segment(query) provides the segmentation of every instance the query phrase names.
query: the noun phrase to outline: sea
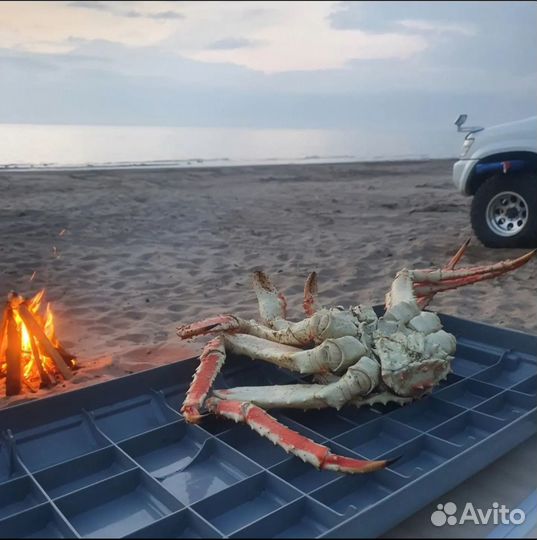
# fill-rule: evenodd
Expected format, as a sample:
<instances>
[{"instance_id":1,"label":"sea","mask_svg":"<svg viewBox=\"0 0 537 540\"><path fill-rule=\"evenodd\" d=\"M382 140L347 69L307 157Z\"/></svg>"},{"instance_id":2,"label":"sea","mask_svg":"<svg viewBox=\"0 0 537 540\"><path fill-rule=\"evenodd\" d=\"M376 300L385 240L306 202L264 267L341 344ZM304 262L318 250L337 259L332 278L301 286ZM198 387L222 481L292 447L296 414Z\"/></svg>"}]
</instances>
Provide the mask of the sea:
<instances>
[{"instance_id":1,"label":"sea","mask_svg":"<svg viewBox=\"0 0 537 540\"><path fill-rule=\"evenodd\" d=\"M0 169L131 168L227 166L288 163L320 163L362 161L408 160L443 158L449 159L455 156L461 143L452 131L407 133L403 130L397 133L382 130L294 129L272 129L90 125L31 124L0 124Z\"/></svg>"}]
</instances>

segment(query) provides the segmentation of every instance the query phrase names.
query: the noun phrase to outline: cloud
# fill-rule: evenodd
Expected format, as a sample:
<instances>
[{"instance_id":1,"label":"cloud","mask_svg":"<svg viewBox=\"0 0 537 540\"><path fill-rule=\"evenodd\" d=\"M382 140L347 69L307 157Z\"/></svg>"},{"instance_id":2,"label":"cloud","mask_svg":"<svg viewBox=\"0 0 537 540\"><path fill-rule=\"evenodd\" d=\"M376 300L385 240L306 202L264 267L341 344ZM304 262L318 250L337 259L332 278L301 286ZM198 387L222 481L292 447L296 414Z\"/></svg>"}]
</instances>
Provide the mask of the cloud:
<instances>
[{"instance_id":1,"label":"cloud","mask_svg":"<svg viewBox=\"0 0 537 540\"><path fill-rule=\"evenodd\" d=\"M409 59L429 47L426 37L402 27L388 32L370 32L359 29L337 29L330 24L330 15L340 4L334 1L314 2L285 1L281 2L181 2L180 13L172 2L98 2L74 1L69 3L56 2L44 3L0 4L0 21L12 31L0 34L0 46L11 47L38 52L68 52L69 38L108 40L131 46L159 46L163 49L199 62L233 64L269 74L290 71L305 71L344 68L353 59Z\"/></svg>"},{"instance_id":2,"label":"cloud","mask_svg":"<svg viewBox=\"0 0 537 540\"><path fill-rule=\"evenodd\" d=\"M256 13L250 12L250 24L245 24L243 9L239 3L219 3L217 9L200 9L195 12L188 12L188 21L203 21L203 26L197 26L197 32L208 32L220 36L213 42L228 38L230 33L240 33L243 39L259 42L257 47L223 48L201 48L195 37L182 32L176 35L176 44L182 55L199 61L232 63L266 73L275 73L289 71L301 71L343 68L350 60L391 58L403 60L427 49L427 41L421 35L412 35L407 31L400 32L372 33L354 29L343 30L334 28L330 23L330 14L339 6L337 2L281 2L255 3L259 8L262 3L268 11L263 18L256 19ZM221 20L227 21L223 27ZM194 41L187 41L191 36Z\"/></svg>"},{"instance_id":3,"label":"cloud","mask_svg":"<svg viewBox=\"0 0 537 540\"><path fill-rule=\"evenodd\" d=\"M90 9L101 11L111 11L112 7L104 2L96 0L94 1L73 1L68 3L68 6L77 8Z\"/></svg>"},{"instance_id":4,"label":"cloud","mask_svg":"<svg viewBox=\"0 0 537 540\"><path fill-rule=\"evenodd\" d=\"M450 33L459 34L465 36L472 36L476 35L476 28L472 25L461 23L453 23L431 20L409 19L397 21L397 25L413 31L429 33Z\"/></svg>"},{"instance_id":5,"label":"cloud","mask_svg":"<svg viewBox=\"0 0 537 540\"><path fill-rule=\"evenodd\" d=\"M242 48L255 47L262 43L258 40L254 40L243 38L223 38L212 43L207 47L208 49L225 50L229 50Z\"/></svg>"},{"instance_id":6,"label":"cloud","mask_svg":"<svg viewBox=\"0 0 537 540\"><path fill-rule=\"evenodd\" d=\"M41 53L68 52L74 49L73 39L88 40L106 40L137 47L150 46L163 41L180 28L184 21L170 14L170 3L154 2L120 2L78 2L74 3L54 2L0 2L0 47L11 48L15 50Z\"/></svg>"},{"instance_id":7,"label":"cloud","mask_svg":"<svg viewBox=\"0 0 537 540\"><path fill-rule=\"evenodd\" d=\"M121 4L129 4L132 2L109 2L99 1L73 1L68 3L68 6L76 8L89 9L108 13L117 16L132 18L145 18L157 20L164 20L183 19L186 17L183 14L172 10L152 12L153 11L140 11L136 9L126 9Z\"/></svg>"},{"instance_id":8,"label":"cloud","mask_svg":"<svg viewBox=\"0 0 537 540\"><path fill-rule=\"evenodd\" d=\"M131 18L145 18L157 20L163 20L184 19L185 17L183 14L172 11L154 12L145 13L135 10L122 10L117 9L113 10L108 10L115 15L120 16Z\"/></svg>"},{"instance_id":9,"label":"cloud","mask_svg":"<svg viewBox=\"0 0 537 540\"><path fill-rule=\"evenodd\" d=\"M165 13L176 13L176 3L121 2L122 16L110 13L111 4L103 1L88 9L64 3L0 2L0 104L0 121L102 123L209 126L294 127L347 129L380 126L387 132L409 128L409 136L416 136L416 125L441 125L450 130L453 116L464 109L483 124L524 116L524 112L535 114L535 93L537 89L537 36L534 25L537 4L502 2L475 5L443 3L438 8L429 3L363 3L231 2L180 2L181 19Z\"/></svg>"},{"instance_id":10,"label":"cloud","mask_svg":"<svg viewBox=\"0 0 537 540\"><path fill-rule=\"evenodd\" d=\"M184 19L185 15L182 14L177 12L168 10L169 11L162 11L153 13L149 13L145 15L147 17L153 19Z\"/></svg>"}]
</instances>

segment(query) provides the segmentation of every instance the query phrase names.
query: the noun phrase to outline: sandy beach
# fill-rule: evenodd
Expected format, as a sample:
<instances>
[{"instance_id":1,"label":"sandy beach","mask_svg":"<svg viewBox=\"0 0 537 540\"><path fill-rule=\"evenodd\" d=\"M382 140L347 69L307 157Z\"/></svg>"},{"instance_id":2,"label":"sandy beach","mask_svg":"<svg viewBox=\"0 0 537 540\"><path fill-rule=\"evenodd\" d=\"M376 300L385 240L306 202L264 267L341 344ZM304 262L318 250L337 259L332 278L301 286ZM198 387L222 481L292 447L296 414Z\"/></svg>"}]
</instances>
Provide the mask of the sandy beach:
<instances>
[{"instance_id":1,"label":"sandy beach","mask_svg":"<svg viewBox=\"0 0 537 540\"><path fill-rule=\"evenodd\" d=\"M222 312L233 312L248 317L256 317L256 303L250 284L252 270L265 269L288 298L291 318L300 318L303 283L310 270L318 271L321 303L341 305L382 303L394 274L402 267L428 267L444 264L471 233L468 215L470 200L459 195L451 183L451 160L421 161L150 170L4 171L0 173L0 298L13 289L28 297L44 286L56 317L57 335L78 357L82 369L67 383L50 390L0 400L2 406L95 383L191 356L199 350L199 343L181 344L175 334L177 325ZM507 277L437 296L430 307L445 313L533 333L537 332L535 293L537 265L533 260L526 267ZM474 237L465 258L466 265L485 264L519 256L522 250L487 250Z\"/></svg>"}]
</instances>

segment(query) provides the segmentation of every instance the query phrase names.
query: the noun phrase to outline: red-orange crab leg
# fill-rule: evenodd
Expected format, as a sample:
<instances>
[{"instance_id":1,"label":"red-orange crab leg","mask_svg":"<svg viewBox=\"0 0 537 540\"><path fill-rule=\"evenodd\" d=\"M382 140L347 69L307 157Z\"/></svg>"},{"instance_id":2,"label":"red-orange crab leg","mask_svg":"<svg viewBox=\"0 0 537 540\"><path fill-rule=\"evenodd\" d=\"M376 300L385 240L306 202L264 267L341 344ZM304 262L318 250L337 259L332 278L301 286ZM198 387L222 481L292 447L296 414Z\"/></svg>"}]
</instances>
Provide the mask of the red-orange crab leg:
<instances>
[{"instance_id":1,"label":"red-orange crab leg","mask_svg":"<svg viewBox=\"0 0 537 540\"><path fill-rule=\"evenodd\" d=\"M255 431L281 447L287 452L301 458L304 462L309 463L319 469L355 474L373 472L384 468L394 461L393 460L371 461L352 458L332 454L328 448L315 442L283 425L261 408L248 402L222 400L217 398L210 398L207 402L208 409L214 413L238 422L244 422Z\"/></svg>"},{"instance_id":2,"label":"red-orange crab leg","mask_svg":"<svg viewBox=\"0 0 537 540\"><path fill-rule=\"evenodd\" d=\"M318 291L318 287L317 276L316 272L309 273L309 275L305 283L304 290L304 295L303 306L305 314L309 317L313 316L317 310L316 305L316 296Z\"/></svg>"},{"instance_id":3,"label":"red-orange crab leg","mask_svg":"<svg viewBox=\"0 0 537 540\"><path fill-rule=\"evenodd\" d=\"M533 250L513 260L509 259L490 265L462 268L458 270L433 269L429 270L415 270L411 271L415 294L419 297L434 294L437 292L453 289L485 280L494 278L516 269L522 266L530 260L535 254L537 250Z\"/></svg>"},{"instance_id":4,"label":"red-orange crab leg","mask_svg":"<svg viewBox=\"0 0 537 540\"><path fill-rule=\"evenodd\" d=\"M414 292L419 299L424 295L432 295L441 292L457 288L483 280L496 278L504 274L506 272L492 272L478 276L480 278L468 282L468 278L447 279L439 283L429 284L418 283L414 288Z\"/></svg>"},{"instance_id":5,"label":"red-orange crab leg","mask_svg":"<svg viewBox=\"0 0 537 540\"><path fill-rule=\"evenodd\" d=\"M199 410L203 405L206 397L216 377L224 363L226 358L223 336L218 336L210 341L204 348L200 358L200 363L195 373L191 384L187 392L181 411L186 421L190 423L198 423L202 417Z\"/></svg>"}]
</instances>

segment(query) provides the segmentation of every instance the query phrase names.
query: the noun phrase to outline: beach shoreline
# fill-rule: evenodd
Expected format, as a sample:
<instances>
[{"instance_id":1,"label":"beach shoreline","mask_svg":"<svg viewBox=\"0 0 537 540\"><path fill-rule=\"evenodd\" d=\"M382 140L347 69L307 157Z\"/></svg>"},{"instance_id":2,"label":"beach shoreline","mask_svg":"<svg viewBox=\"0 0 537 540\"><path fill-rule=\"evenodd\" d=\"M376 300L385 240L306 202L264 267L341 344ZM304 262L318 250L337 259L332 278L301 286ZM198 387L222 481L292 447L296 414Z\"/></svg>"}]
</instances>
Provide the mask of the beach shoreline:
<instances>
[{"instance_id":1,"label":"beach shoreline","mask_svg":"<svg viewBox=\"0 0 537 540\"><path fill-rule=\"evenodd\" d=\"M203 342L181 343L175 335L176 326L222 312L232 312L247 317L256 317L256 303L250 284L252 271L263 268L288 297L291 319L301 318L302 288L309 271L318 271L321 305L381 304L394 274L403 267L428 267L445 263L469 235L473 238L462 265L486 264L521 255L523 250L486 249L473 237L469 221L469 199L459 194L451 182L452 160L403 160L312 164L241 165L223 167L49 170L0 170L0 187L3 195L0 210L0 298L13 289L28 297L44 287L56 317L58 337L76 354L82 367L69 382L52 389L1 400L1 406L93 384L195 355ZM444 313L537 334L534 294L537 266L533 261L511 275L437 296L430 308Z\"/></svg>"},{"instance_id":2,"label":"beach shoreline","mask_svg":"<svg viewBox=\"0 0 537 540\"><path fill-rule=\"evenodd\" d=\"M251 167L299 165L358 164L385 163L400 164L431 161L456 161L455 157L436 158L420 156L414 156L387 158L383 156L366 160L358 159L354 156L307 156L294 158L275 158L257 159L250 162L246 160L235 160L228 158L198 158L169 160L114 162L107 163L93 162L73 164L39 163L35 164L25 163L8 163L0 164L0 172L43 172L47 171L56 172L96 171L122 171L135 170L158 171L174 169L181 170L213 168L234 168Z\"/></svg>"}]
</instances>

